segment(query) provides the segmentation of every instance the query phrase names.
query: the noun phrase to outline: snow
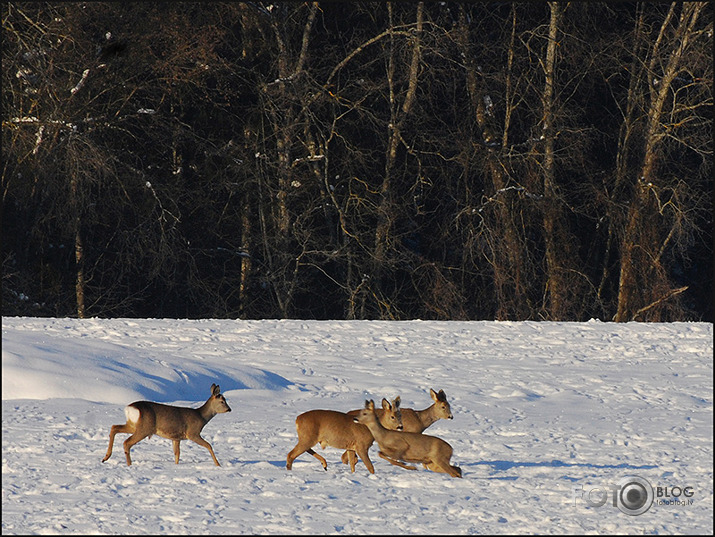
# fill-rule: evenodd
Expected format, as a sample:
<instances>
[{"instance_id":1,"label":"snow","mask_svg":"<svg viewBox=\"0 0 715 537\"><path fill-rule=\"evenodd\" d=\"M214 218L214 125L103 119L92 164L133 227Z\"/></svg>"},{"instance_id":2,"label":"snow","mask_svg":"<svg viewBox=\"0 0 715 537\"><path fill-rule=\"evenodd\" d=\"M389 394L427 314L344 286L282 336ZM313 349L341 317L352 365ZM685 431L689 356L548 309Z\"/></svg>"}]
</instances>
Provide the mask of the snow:
<instances>
[{"instance_id":1,"label":"snow","mask_svg":"<svg viewBox=\"0 0 715 537\"><path fill-rule=\"evenodd\" d=\"M713 325L709 323L650 324L499 322L262 321L135 319L56 319L2 318L2 534L205 534L313 534L620 533L713 534ZM455 419L438 421L424 432L447 440L455 450L451 462L463 470L462 480L426 470L407 471L378 457L376 443L369 452L376 472L372 476L360 461L354 473L340 462L341 449L317 450L329 461L327 471L309 454L298 456L290 472L285 468L286 456L296 443L295 416L313 408L347 411L362 407L364 400L401 397L403 407L422 409L432 404L428 389L445 390ZM217 415L202 431L222 466L215 467L207 450L189 441L182 442L180 464L174 465L171 441L154 435L133 447L131 467L127 467L121 445L127 435L117 435L113 457L103 464L111 425L124 423L124 405L142 399L197 408L209 397L211 383L219 384L233 412ZM634 475L663 493L642 515L630 516L611 504L613 487Z\"/></svg>"}]
</instances>

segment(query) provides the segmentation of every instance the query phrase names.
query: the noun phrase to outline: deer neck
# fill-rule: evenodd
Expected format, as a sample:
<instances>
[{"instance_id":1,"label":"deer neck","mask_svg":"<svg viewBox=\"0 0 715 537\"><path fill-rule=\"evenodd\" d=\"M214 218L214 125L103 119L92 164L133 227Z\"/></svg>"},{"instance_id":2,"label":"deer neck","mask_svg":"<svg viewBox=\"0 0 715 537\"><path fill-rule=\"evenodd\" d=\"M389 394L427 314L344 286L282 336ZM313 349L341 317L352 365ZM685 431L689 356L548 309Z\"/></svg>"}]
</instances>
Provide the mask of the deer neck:
<instances>
[{"instance_id":1,"label":"deer neck","mask_svg":"<svg viewBox=\"0 0 715 537\"><path fill-rule=\"evenodd\" d=\"M211 404L211 400L206 401L197 411L200 415L204 421L205 424L212 419L217 413L212 408Z\"/></svg>"},{"instance_id":2,"label":"deer neck","mask_svg":"<svg viewBox=\"0 0 715 537\"><path fill-rule=\"evenodd\" d=\"M417 416L425 430L427 428L439 419L435 414L435 404L432 404L431 406L425 409L416 412Z\"/></svg>"},{"instance_id":3,"label":"deer neck","mask_svg":"<svg viewBox=\"0 0 715 537\"><path fill-rule=\"evenodd\" d=\"M386 430L384 426L380 422L376 414L375 419L367 421L364 425L368 428L375 439L382 436Z\"/></svg>"}]
</instances>

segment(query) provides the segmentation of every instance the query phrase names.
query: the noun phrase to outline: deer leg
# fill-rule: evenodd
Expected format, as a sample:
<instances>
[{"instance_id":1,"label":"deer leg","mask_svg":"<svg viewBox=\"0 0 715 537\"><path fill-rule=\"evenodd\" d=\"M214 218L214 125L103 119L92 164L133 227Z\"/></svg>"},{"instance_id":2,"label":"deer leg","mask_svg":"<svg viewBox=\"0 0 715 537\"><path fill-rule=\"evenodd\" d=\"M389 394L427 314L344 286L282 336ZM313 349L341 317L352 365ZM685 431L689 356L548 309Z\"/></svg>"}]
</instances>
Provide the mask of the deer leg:
<instances>
[{"instance_id":1,"label":"deer leg","mask_svg":"<svg viewBox=\"0 0 715 537\"><path fill-rule=\"evenodd\" d=\"M115 435L118 433L133 433L135 429L128 424L124 424L122 425L112 425L110 432L110 436L108 449L106 454L102 461L103 463L110 458L112 454Z\"/></svg>"},{"instance_id":2,"label":"deer leg","mask_svg":"<svg viewBox=\"0 0 715 537\"><path fill-rule=\"evenodd\" d=\"M180 440L173 440L173 450L175 458L175 464L179 464L180 450Z\"/></svg>"},{"instance_id":3,"label":"deer leg","mask_svg":"<svg viewBox=\"0 0 715 537\"><path fill-rule=\"evenodd\" d=\"M405 464L401 461L393 459L385 455L380 451L379 450L378 454L380 457L386 460L392 464L410 470L414 470L418 469L414 466Z\"/></svg>"},{"instance_id":4,"label":"deer leg","mask_svg":"<svg viewBox=\"0 0 715 537\"><path fill-rule=\"evenodd\" d=\"M325 459L319 455L313 450L311 448L307 448L299 442L288 455L287 458L286 469L291 470L293 461L300 455L306 452L310 454L320 461L326 471L327 469L327 463Z\"/></svg>"},{"instance_id":5,"label":"deer leg","mask_svg":"<svg viewBox=\"0 0 715 537\"><path fill-rule=\"evenodd\" d=\"M128 466L132 465L131 464L130 451L131 447L150 435L147 433L136 431L128 438L127 438L123 444L125 454Z\"/></svg>"},{"instance_id":6,"label":"deer leg","mask_svg":"<svg viewBox=\"0 0 715 537\"><path fill-rule=\"evenodd\" d=\"M194 437L190 437L194 442L208 449L211 455L216 466L220 466L220 465L215 455L211 445L205 440L200 436L198 435ZM176 461L178 465L178 440L174 442L176 442Z\"/></svg>"},{"instance_id":7,"label":"deer leg","mask_svg":"<svg viewBox=\"0 0 715 537\"><path fill-rule=\"evenodd\" d=\"M312 449L307 449L306 452L310 454L320 461L326 471L327 471L327 462L322 456L318 454L311 448Z\"/></svg>"},{"instance_id":8,"label":"deer leg","mask_svg":"<svg viewBox=\"0 0 715 537\"><path fill-rule=\"evenodd\" d=\"M357 456L356 452L352 450L349 450L345 452L348 456L348 462L350 466L352 474L353 473L355 472L355 468L357 461Z\"/></svg>"},{"instance_id":9,"label":"deer leg","mask_svg":"<svg viewBox=\"0 0 715 537\"><path fill-rule=\"evenodd\" d=\"M444 466L437 463L433 461L431 461L427 463L424 463L424 467L429 470L439 473L449 473L449 472Z\"/></svg>"},{"instance_id":10,"label":"deer leg","mask_svg":"<svg viewBox=\"0 0 715 537\"><path fill-rule=\"evenodd\" d=\"M287 454L286 468L291 471L293 461L301 454L306 451L301 445L299 441L298 444Z\"/></svg>"},{"instance_id":11,"label":"deer leg","mask_svg":"<svg viewBox=\"0 0 715 537\"><path fill-rule=\"evenodd\" d=\"M355 452L351 450L347 450L341 455L341 460L343 464L349 464L350 462L351 453Z\"/></svg>"},{"instance_id":12,"label":"deer leg","mask_svg":"<svg viewBox=\"0 0 715 537\"><path fill-rule=\"evenodd\" d=\"M358 454L365 464L368 470L371 474L375 473L373 464L369 458L368 453L368 449L362 449L358 450ZM356 458L355 452L351 451L352 456ZM354 473L355 462L352 465L352 470Z\"/></svg>"},{"instance_id":13,"label":"deer leg","mask_svg":"<svg viewBox=\"0 0 715 537\"><path fill-rule=\"evenodd\" d=\"M432 462L424 464L426 468L435 472L442 473L446 473L453 477L462 477L462 472L459 467L453 466L447 463L444 464L432 461Z\"/></svg>"}]
</instances>

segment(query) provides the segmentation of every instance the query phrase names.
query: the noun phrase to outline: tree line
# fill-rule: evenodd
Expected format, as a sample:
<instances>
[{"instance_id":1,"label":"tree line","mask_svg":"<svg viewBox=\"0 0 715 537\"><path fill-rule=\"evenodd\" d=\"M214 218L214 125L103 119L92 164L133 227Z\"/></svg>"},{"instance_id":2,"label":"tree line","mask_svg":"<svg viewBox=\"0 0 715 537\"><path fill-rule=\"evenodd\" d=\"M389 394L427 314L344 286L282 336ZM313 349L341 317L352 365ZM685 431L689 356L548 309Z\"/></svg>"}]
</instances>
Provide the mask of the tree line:
<instances>
[{"instance_id":1,"label":"tree line","mask_svg":"<svg viewBox=\"0 0 715 537\"><path fill-rule=\"evenodd\" d=\"M227 318L587 320L644 321L713 320L712 119L713 59L712 4L705 2L349 2L9 2L2 5L2 311L4 315Z\"/></svg>"}]
</instances>

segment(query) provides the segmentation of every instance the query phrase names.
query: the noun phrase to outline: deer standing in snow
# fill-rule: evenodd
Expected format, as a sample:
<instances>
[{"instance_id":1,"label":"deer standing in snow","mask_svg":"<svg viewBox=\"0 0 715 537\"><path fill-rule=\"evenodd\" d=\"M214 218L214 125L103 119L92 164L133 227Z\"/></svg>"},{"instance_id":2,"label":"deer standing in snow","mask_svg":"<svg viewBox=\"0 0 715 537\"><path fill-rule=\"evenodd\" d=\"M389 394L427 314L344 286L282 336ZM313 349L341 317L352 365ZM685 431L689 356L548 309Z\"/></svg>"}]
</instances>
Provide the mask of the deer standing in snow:
<instances>
[{"instance_id":1,"label":"deer standing in snow","mask_svg":"<svg viewBox=\"0 0 715 537\"><path fill-rule=\"evenodd\" d=\"M218 385L212 384L210 397L199 409L173 406L147 401L138 401L125 406L126 423L122 425L112 425L110 433L109 446L102 463L109 459L112 453L115 434L120 433L128 433L132 435L123 442L127 465L131 465L130 451L131 447L140 441L155 434L172 440L176 464L179 464L180 448L180 440L189 439L208 449L216 466L220 466L211 445L201 437L200 433L206 424L217 414L231 411Z\"/></svg>"}]
</instances>

